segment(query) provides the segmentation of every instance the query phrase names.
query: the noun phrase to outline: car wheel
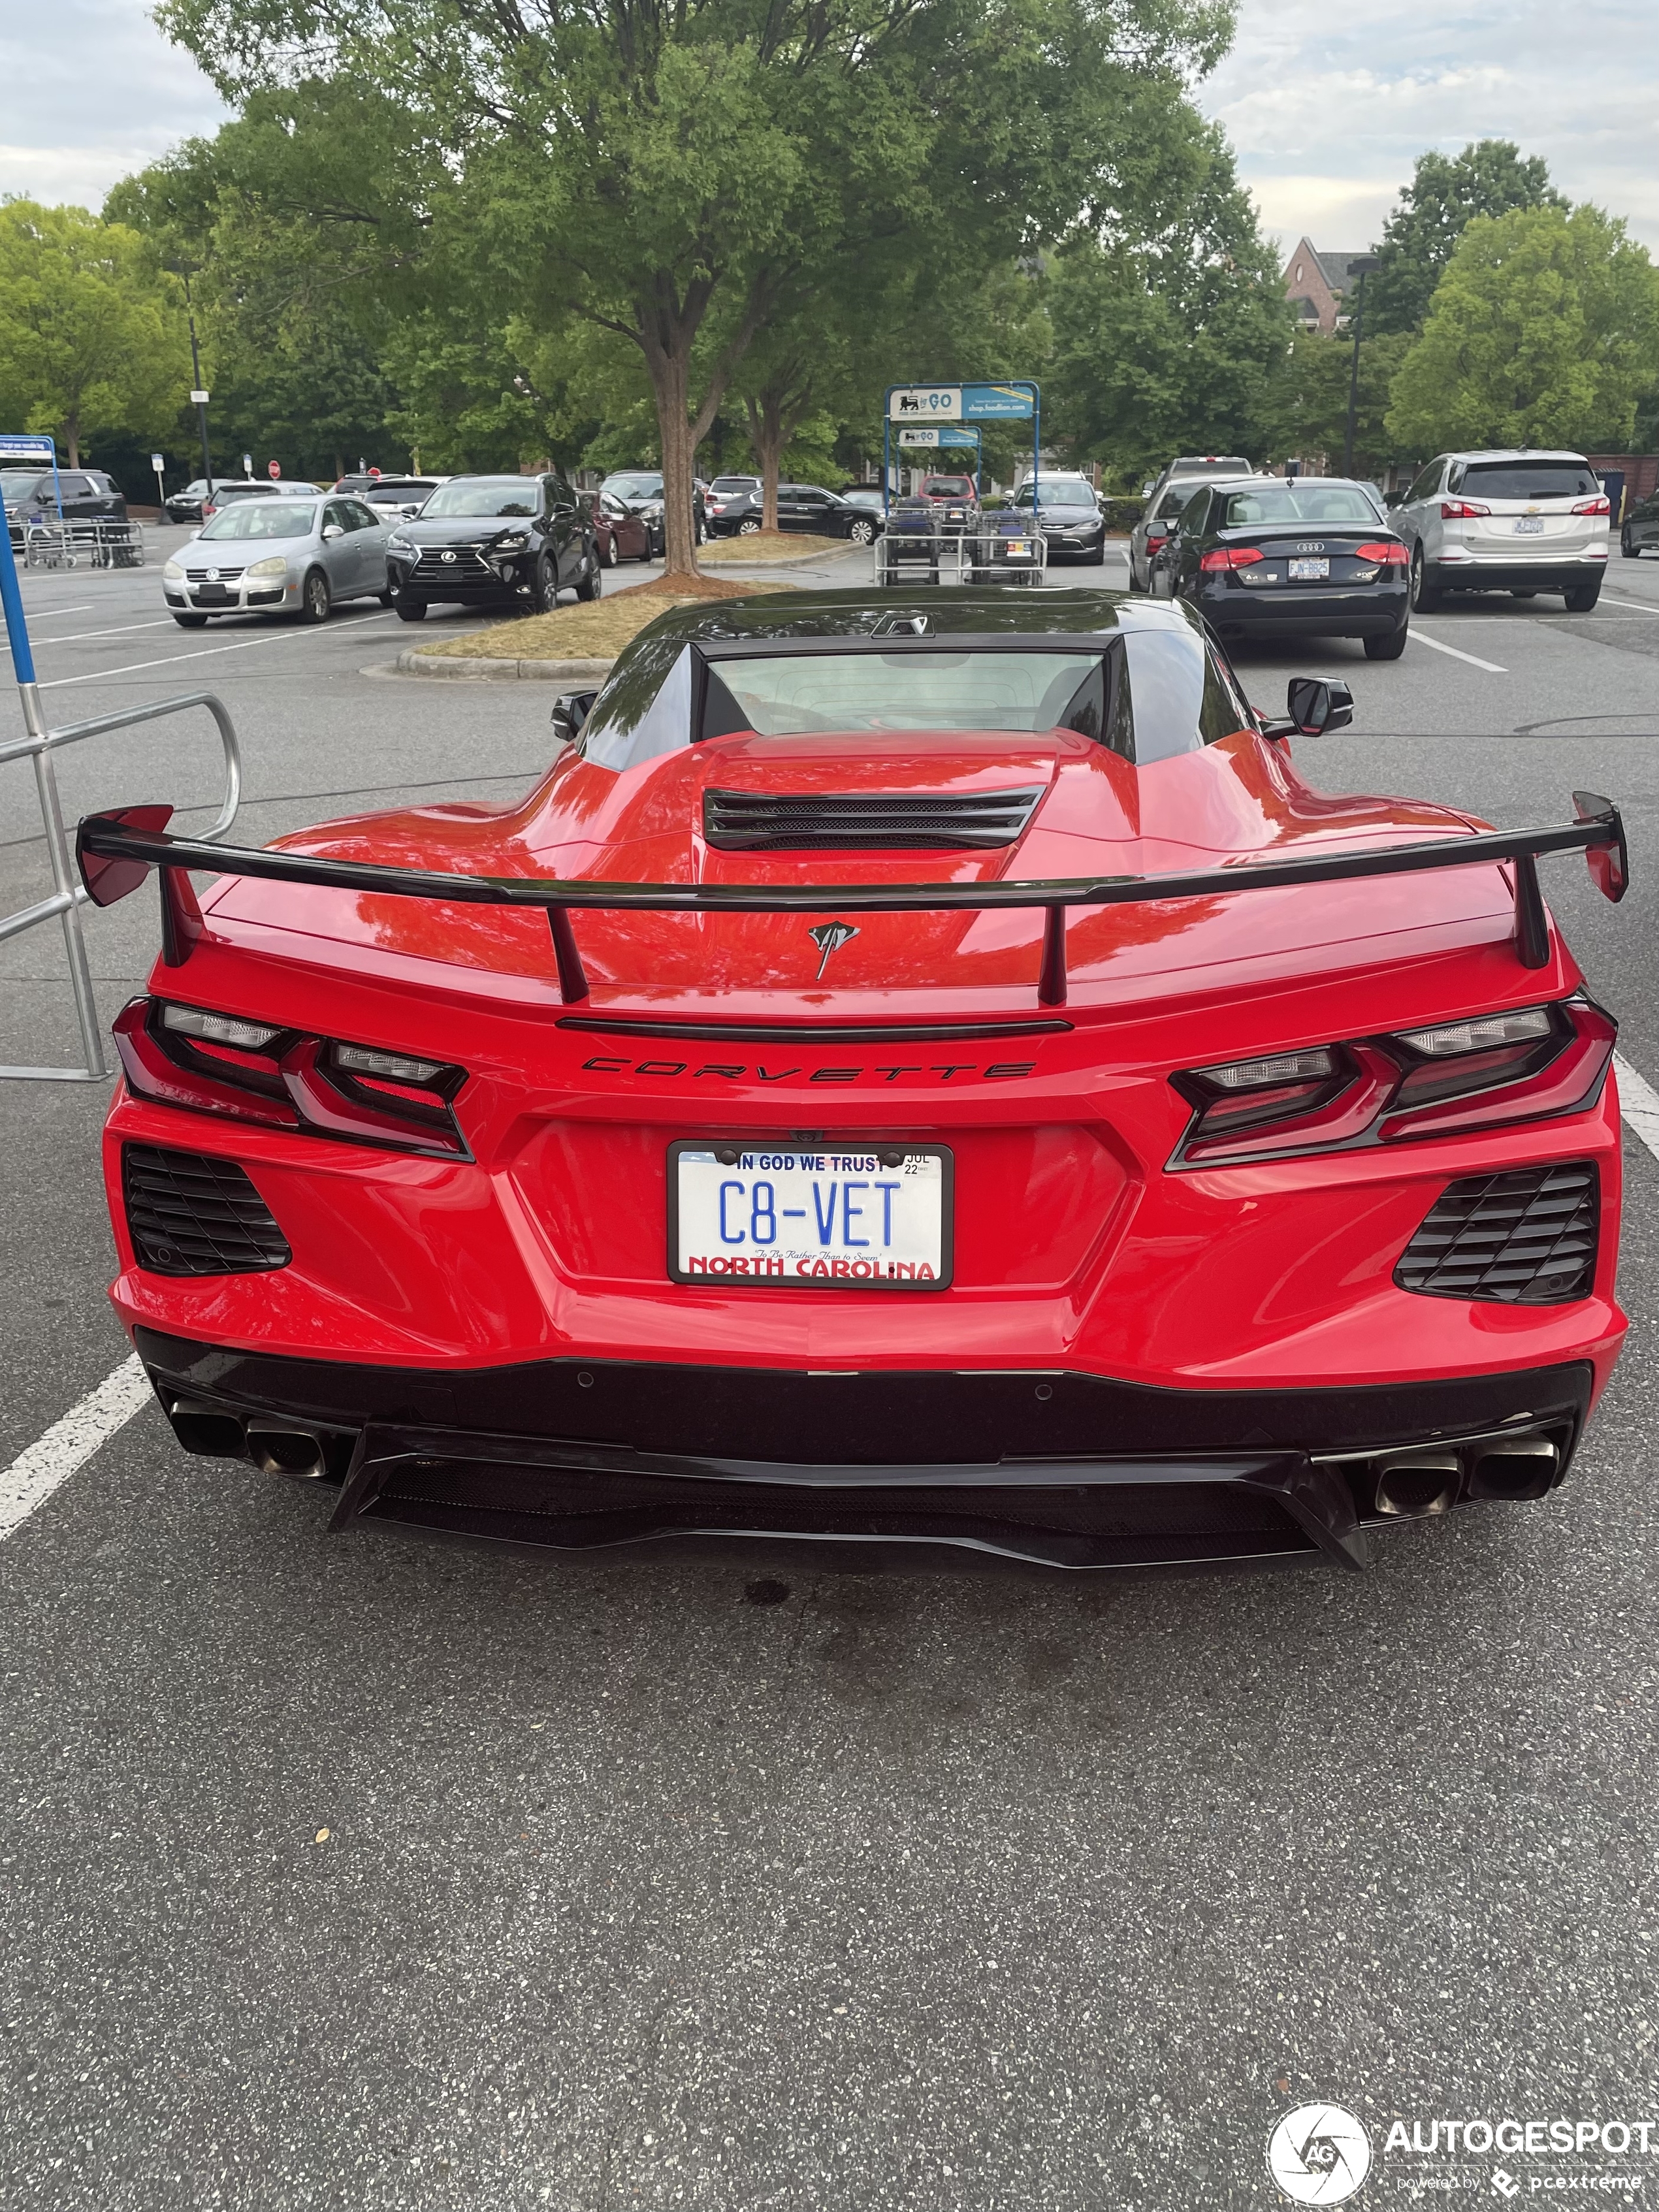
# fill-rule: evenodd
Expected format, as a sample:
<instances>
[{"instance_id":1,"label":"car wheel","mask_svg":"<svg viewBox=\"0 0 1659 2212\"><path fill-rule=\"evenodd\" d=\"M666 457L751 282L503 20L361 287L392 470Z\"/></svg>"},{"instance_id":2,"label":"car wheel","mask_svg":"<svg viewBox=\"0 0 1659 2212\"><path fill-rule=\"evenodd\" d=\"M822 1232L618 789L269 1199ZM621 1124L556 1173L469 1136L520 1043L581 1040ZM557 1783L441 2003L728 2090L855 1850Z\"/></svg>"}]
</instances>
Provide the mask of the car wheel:
<instances>
[{"instance_id":1,"label":"car wheel","mask_svg":"<svg viewBox=\"0 0 1659 2212\"><path fill-rule=\"evenodd\" d=\"M326 622L331 611L332 599L327 578L320 569L313 569L307 575L302 590L301 613L303 621L314 624Z\"/></svg>"},{"instance_id":2,"label":"car wheel","mask_svg":"<svg viewBox=\"0 0 1659 2212\"><path fill-rule=\"evenodd\" d=\"M179 626L192 629L206 627L209 620L208 615L199 613L174 611L173 618Z\"/></svg>"},{"instance_id":3,"label":"car wheel","mask_svg":"<svg viewBox=\"0 0 1659 2212\"><path fill-rule=\"evenodd\" d=\"M1413 554L1410 576L1410 602L1412 612L1431 613L1439 608L1441 595L1437 588L1429 581L1426 566L1419 546Z\"/></svg>"},{"instance_id":4,"label":"car wheel","mask_svg":"<svg viewBox=\"0 0 1659 2212\"><path fill-rule=\"evenodd\" d=\"M578 602L588 603L597 600L600 595L600 580L597 560L590 552L584 555L582 567L574 588Z\"/></svg>"},{"instance_id":5,"label":"car wheel","mask_svg":"<svg viewBox=\"0 0 1659 2212\"><path fill-rule=\"evenodd\" d=\"M863 518L856 518L850 522L847 534L850 542L860 545L867 545L873 543L876 534L876 528L872 521Z\"/></svg>"},{"instance_id":6,"label":"car wheel","mask_svg":"<svg viewBox=\"0 0 1659 2212\"><path fill-rule=\"evenodd\" d=\"M1391 632L1381 636L1366 636L1363 641L1366 659L1376 661L1397 660L1403 656L1408 636L1408 622L1402 622Z\"/></svg>"},{"instance_id":7,"label":"car wheel","mask_svg":"<svg viewBox=\"0 0 1659 2212\"><path fill-rule=\"evenodd\" d=\"M537 560L532 586L532 601L538 612L550 612L557 606L559 588L556 568L546 553L543 553Z\"/></svg>"},{"instance_id":8,"label":"car wheel","mask_svg":"<svg viewBox=\"0 0 1659 2212\"><path fill-rule=\"evenodd\" d=\"M401 620L412 623L422 621L428 613L428 603L423 599L411 598L405 590L398 592L394 602L395 611Z\"/></svg>"},{"instance_id":9,"label":"car wheel","mask_svg":"<svg viewBox=\"0 0 1659 2212\"><path fill-rule=\"evenodd\" d=\"M1601 586L1601 580L1598 576L1594 581L1572 587L1564 594L1567 611L1580 613L1587 612L1594 609L1598 600Z\"/></svg>"},{"instance_id":10,"label":"car wheel","mask_svg":"<svg viewBox=\"0 0 1659 2212\"><path fill-rule=\"evenodd\" d=\"M605 568L614 568L618 564L616 541L614 533L608 536L605 541L601 558Z\"/></svg>"},{"instance_id":11,"label":"car wheel","mask_svg":"<svg viewBox=\"0 0 1659 2212\"><path fill-rule=\"evenodd\" d=\"M1620 549L1623 557L1629 559L1637 559L1640 557L1640 548L1636 545L1629 531L1621 532Z\"/></svg>"},{"instance_id":12,"label":"car wheel","mask_svg":"<svg viewBox=\"0 0 1659 2212\"><path fill-rule=\"evenodd\" d=\"M696 542L699 545L709 544L711 533L705 516L698 520L696 532Z\"/></svg>"},{"instance_id":13,"label":"car wheel","mask_svg":"<svg viewBox=\"0 0 1659 2212\"><path fill-rule=\"evenodd\" d=\"M763 525L758 520L751 518L742 521L738 525L737 534L741 537L760 534Z\"/></svg>"},{"instance_id":14,"label":"car wheel","mask_svg":"<svg viewBox=\"0 0 1659 2212\"><path fill-rule=\"evenodd\" d=\"M1127 588L1132 594L1146 595L1147 586L1140 583L1138 579L1132 557L1130 562L1128 584Z\"/></svg>"}]
</instances>

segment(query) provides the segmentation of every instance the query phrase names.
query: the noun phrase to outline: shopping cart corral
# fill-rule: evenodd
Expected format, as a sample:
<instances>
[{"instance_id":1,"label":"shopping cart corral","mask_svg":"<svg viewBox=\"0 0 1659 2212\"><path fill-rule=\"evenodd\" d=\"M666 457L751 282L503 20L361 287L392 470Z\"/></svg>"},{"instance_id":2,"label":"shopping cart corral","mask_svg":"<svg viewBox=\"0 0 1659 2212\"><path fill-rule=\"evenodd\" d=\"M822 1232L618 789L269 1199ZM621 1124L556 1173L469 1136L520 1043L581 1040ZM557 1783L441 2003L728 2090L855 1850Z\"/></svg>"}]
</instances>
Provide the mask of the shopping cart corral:
<instances>
[{"instance_id":1,"label":"shopping cart corral","mask_svg":"<svg viewBox=\"0 0 1659 2212\"><path fill-rule=\"evenodd\" d=\"M12 521L11 534L14 550L21 553L24 567L30 569L134 568L145 565L146 550L142 526L130 520Z\"/></svg>"},{"instance_id":2,"label":"shopping cart corral","mask_svg":"<svg viewBox=\"0 0 1659 2212\"><path fill-rule=\"evenodd\" d=\"M1042 584L1047 572L1047 541L1029 514L1018 509L954 513L938 504L917 498L896 501L876 550L876 579L881 586L952 583Z\"/></svg>"}]
</instances>

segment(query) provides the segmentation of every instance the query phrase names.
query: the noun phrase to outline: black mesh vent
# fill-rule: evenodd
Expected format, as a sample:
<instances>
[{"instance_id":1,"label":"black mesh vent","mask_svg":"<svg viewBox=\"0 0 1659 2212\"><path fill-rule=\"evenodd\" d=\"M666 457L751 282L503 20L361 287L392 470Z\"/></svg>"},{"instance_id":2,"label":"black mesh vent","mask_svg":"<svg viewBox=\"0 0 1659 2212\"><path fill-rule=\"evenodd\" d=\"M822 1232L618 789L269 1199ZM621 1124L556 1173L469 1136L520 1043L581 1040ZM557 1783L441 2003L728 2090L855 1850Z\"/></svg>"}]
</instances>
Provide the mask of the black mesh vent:
<instances>
[{"instance_id":1,"label":"black mesh vent","mask_svg":"<svg viewBox=\"0 0 1659 2212\"><path fill-rule=\"evenodd\" d=\"M293 1255L280 1229L242 1168L227 1159L130 1144L123 1152L124 1188L129 1228L141 1263L153 1272L176 1276L198 1276L270 1270L288 1265Z\"/></svg>"},{"instance_id":2,"label":"black mesh vent","mask_svg":"<svg viewBox=\"0 0 1659 2212\"><path fill-rule=\"evenodd\" d=\"M1024 830L1043 792L1039 788L960 794L789 795L709 790L704 794L704 834L708 844L725 850L873 849L887 848L1000 848L1012 844Z\"/></svg>"},{"instance_id":3,"label":"black mesh vent","mask_svg":"<svg viewBox=\"0 0 1659 2212\"><path fill-rule=\"evenodd\" d=\"M1594 1163L1576 1162L1458 1180L1447 1188L1413 1238L1395 1270L1395 1281L1404 1289L1428 1295L1528 1304L1566 1303L1589 1295L1596 1260L1599 1213L1599 1179Z\"/></svg>"}]
</instances>

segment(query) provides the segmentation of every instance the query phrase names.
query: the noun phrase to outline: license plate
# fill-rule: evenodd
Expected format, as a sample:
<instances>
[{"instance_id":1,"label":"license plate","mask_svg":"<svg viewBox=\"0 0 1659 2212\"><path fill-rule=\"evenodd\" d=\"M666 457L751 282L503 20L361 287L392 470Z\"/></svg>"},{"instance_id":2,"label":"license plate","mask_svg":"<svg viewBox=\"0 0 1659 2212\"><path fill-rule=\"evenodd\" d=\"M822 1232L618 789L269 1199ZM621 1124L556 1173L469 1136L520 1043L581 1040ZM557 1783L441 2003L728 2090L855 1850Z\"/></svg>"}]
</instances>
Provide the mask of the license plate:
<instances>
[{"instance_id":1,"label":"license plate","mask_svg":"<svg viewBox=\"0 0 1659 2212\"><path fill-rule=\"evenodd\" d=\"M951 1153L937 1146L805 1148L725 1146L686 1139L669 1146L669 1275L674 1282L846 1290L931 1290L945 1286L951 1275Z\"/></svg>"},{"instance_id":2,"label":"license plate","mask_svg":"<svg viewBox=\"0 0 1659 2212\"><path fill-rule=\"evenodd\" d=\"M1327 579L1329 574L1329 558L1292 558L1288 561L1288 574L1290 580L1310 580Z\"/></svg>"},{"instance_id":3,"label":"license plate","mask_svg":"<svg viewBox=\"0 0 1659 2212\"><path fill-rule=\"evenodd\" d=\"M198 605L212 604L216 605L234 604L235 595L222 585L205 584L198 588L195 595Z\"/></svg>"},{"instance_id":4,"label":"license plate","mask_svg":"<svg viewBox=\"0 0 1659 2212\"><path fill-rule=\"evenodd\" d=\"M1516 534L1541 534L1545 527L1545 519L1540 517L1524 517L1516 520Z\"/></svg>"}]
</instances>

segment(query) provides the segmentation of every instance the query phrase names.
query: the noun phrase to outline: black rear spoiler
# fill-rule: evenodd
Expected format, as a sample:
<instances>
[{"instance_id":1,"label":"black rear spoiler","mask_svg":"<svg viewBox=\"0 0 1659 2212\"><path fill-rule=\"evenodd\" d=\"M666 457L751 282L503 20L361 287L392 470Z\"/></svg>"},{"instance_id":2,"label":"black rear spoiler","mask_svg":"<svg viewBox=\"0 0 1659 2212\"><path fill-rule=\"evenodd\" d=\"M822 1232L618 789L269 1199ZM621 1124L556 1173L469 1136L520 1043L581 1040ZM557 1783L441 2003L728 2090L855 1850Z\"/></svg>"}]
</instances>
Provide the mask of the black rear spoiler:
<instances>
[{"instance_id":1,"label":"black rear spoiler","mask_svg":"<svg viewBox=\"0 0 1659 2212\"><path fill-rule=\"evenodd\" d=\"M571 922L571 910L817 915L1027 908L1046 914L1037 999L1047 1006L1066 1000L1065 918L1067 909L1161 901L1504 862L1514 863L1516 954L1522 966L1539 969L1549 960L1549 933L1535 870L1539 857L1583 848L1597 888L1616 902L1628 886L1628 854L1620 811L1598 794L1577 792L1573 824L1452 836L1426 842L1300 856L1152 876L898 885L795 885L673 884L458 874L223 845L167 835L170 806L132 807L88 816L77 825L76 857L86 890L94 904L106 907L136 890L152 866L161 877L164 963L181 966L204 931L203 918L186 872L197 871L453 902L543 908L548 915L563 1001L572 1005L587 999L588 986Z\"/></svg>"}]
</instances>

